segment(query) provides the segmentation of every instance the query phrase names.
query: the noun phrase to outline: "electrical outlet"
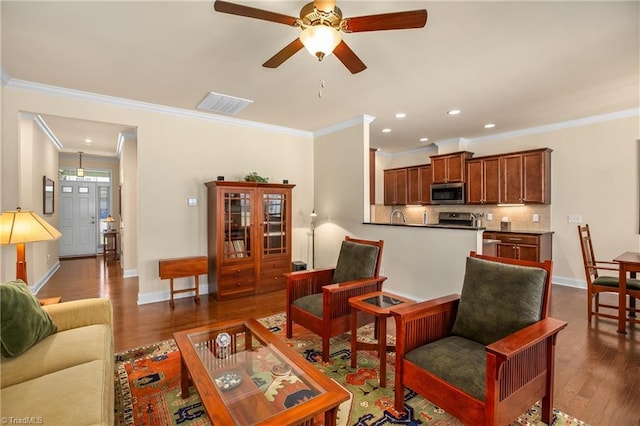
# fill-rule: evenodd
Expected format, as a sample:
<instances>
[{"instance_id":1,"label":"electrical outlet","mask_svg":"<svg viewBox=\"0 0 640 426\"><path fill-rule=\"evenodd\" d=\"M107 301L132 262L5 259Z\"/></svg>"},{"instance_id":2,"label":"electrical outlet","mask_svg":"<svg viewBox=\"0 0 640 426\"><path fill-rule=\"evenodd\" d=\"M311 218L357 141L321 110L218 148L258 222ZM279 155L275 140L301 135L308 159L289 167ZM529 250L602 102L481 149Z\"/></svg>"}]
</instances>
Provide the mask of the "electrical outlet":
<instances>
[{"instance_id":1,"label":"electrical outlet","mask_svg":"<svg viewBox=\"0 0 640 426\"><path fill-rule=\"evenodd\" d=\"M582 223L582 215L578 214L567 215L568 223Z\"/></svg>"},{"instance_id":2,"label":"electrical outlet","mask_svg":"<svg viewBox=\"0 0 640 426\"><path fill-rule=\"evenodd\" d=\"M487 213L486 215L486 219L489 221L490 221L494 218L492 218L492 213Z\"/></svg>"},{"instance_id":3,"label":"electrical outlet","mask_svg":"<svg viewBox=\"0 0 640 426\"><path fill-rule=\"evenodd\" d=\"M540 220L539 214L533 214L533 218L532 219L534 223L538 223Z\"/></svg>"}]
</instances>

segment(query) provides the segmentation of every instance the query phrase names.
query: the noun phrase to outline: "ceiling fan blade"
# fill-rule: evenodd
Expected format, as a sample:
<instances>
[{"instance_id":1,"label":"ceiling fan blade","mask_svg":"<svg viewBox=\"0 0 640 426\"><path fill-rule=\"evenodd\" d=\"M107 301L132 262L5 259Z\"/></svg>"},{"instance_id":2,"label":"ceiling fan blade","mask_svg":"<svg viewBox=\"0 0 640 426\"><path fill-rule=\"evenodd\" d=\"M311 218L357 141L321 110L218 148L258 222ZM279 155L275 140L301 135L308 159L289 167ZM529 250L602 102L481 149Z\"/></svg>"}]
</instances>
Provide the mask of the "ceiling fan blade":
<instances>
[{"instance_id":1,"label":"ceiling fan blade","mask_svg":"<svg viewBox=\"0 0 640 426\"><path fill-rule=\"evenodd\" d=\"M345 18L342 23L344 32L359 32L416 28L420 28L426 26L427 17L427 13L426 9L419 10L375 15Z\"/></svg>"},{"instance_id":2,"label":"ceiling fan blade","mask_svg":"<svg viewBox=\"0 0 640 426\"><path fill-rule=\"evenodd\" d=\"M278 13L228 2L219 0L214 1L214 9L218 12L258 19L279 23L291 26L298 26L298 22L296 18Z\"/></svg>"},{"instance_id":3,"label":"ceiling fan blade","mask_svg":"<svg viewBox=\"0 0 640 426\"><path fill-rule=\"evenodd\" d=\"M366 66L354 52L350 49L343 39L334 50L333 52L336 56L345 66L349 71L353 74L359 73L367 68Z\"/></svg>"},{"instance_id":4,"label":"ceiling fan blade","mask_svg":"<svg viewBox=\"0 0 640 426\"><path fill-rule=\"evenodd\" d=\"M325 12L329 12L334 10L336 4L335 0L314 0L314 7L319 10Z\"/></svg>"},{"instance_id":5,"label":"ceiling fan blade","mask_svg":"<svg viewBox=\"0 0 640 426\"><path fill-rule=\"evenodd\" d=\"M276 68L304 47L302 43L299 38L297 38L277 53L263 64L263 67L272 68Z\"/></svg>"}]
</instances>

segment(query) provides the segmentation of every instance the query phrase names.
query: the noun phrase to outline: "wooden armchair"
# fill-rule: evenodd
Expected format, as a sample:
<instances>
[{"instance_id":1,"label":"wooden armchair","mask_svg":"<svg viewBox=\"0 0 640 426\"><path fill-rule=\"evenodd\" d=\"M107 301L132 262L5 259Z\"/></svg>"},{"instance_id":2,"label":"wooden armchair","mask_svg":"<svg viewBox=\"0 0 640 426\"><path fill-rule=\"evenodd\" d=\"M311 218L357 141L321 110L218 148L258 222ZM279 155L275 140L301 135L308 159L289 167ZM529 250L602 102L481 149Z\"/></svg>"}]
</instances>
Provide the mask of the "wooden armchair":
<instances>
[{"instance_id":1,"label":"wooden armchair","mask_svg":"<svg viewBox=\"0 0 640 426\"><path fill-rule=\"evenodd\" d=\"M350 330L350 307L348 303L349 298L368 293L381 290L386 277L379 276L384 241L372 241L355 239L346 236L341 248L336 268L332 268L293 272L285 274L287 282L286 335L291 339L293 321L322 337L322 357L325 362L329 360L329 338L345 333ZM373 318L362 317L359 326L373 321Z\"/></svg>"},{"instance_id":2,"label":"wooden armchair","mask_svg":"<svg viewBox=\"0 0 640 426\"><path fill-rule=\"evenodd\" d=\"M557 333L566 326L566 322L548 317L551 282L552 261L542 263L476 255L473 251L467 261L462 293L393 309L397 335L396 343L395 410L404 412L404 387L408 387L456 417L468 425L507 425L542 398L542 420L549 424L552 414L555 342Z\"/></svg>"},{"instance_id":3,"label":"wooden armchair","mask_svg":"<svg viewBox=\"0 0 640 426\"><path fill-rule=\"evenodd\" d=\"M618 319L618 304L600 303L600 293L607 292L619 294L619 265L611 261L600 261L595 258L590 232L589 225L584 226L578 225L578 230L581 246L587 286L588 322L591 322L593 316L615 319ZM636 298L640 298L640 280L628 278L626 292L629 297L629 307L625 308L634 317L639 310L636 307ZM612 276L600 276L598 271L609 271L616 273ZM601 312L599 308L603 308L616 311L611 313L605 312Z\"/></svg>"}]
</instances>

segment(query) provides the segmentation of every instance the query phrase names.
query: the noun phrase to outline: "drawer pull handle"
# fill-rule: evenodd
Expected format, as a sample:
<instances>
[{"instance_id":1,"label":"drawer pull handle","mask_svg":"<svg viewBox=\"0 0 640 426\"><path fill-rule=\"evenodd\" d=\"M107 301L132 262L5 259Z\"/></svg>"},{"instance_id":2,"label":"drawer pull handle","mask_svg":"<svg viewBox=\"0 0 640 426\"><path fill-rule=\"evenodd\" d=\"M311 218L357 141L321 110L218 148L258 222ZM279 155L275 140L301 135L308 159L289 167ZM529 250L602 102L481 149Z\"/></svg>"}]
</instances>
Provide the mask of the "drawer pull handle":
<instances>
[{"instance_id":1,"label":"drawer pull handle","mask_svg":"<svg viewBox=\"0 0 640 426\"><path fill-rule=\"evenodd\" d=\"M523 239L521 238L509 238L510 241L520 241Z\"/></svg>"},{"instance_id":2,"label":"drawer pull handle","mask_svg":"<svg viewBox=\"0 0 640 426\"><path fill-rule=\"evenodd\" d=\"M238 283L235 284L236 286L237 287L241 285L242 284L238 282Z\"/></svg>"},{"instance_id":3,"label":"drawer pull handle","mask_svg":"<svg viewBox=\"0 0 640 426\"><path fill-rule=\"evenodd\" d=\"M237 268L236 273L240 273L240 269L238 269Z\"/></svg>"}]
</instances>

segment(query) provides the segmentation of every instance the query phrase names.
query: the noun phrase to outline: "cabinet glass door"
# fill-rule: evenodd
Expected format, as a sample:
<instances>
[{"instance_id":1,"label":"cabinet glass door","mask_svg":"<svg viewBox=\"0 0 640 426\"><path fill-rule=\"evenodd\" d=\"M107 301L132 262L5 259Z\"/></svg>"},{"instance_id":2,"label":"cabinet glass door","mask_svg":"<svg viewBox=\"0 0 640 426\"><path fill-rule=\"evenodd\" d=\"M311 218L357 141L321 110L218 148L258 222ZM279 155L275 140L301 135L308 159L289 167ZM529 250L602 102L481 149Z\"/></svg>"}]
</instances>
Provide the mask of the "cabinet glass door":
<instances>
[{"instance_id":1,"label":"cabinet glass door","mask_svg":"<svg viewBox=\"0 0 640 426\"><path fill-rule=\"evenodd\" d=\"M223 251L225 260L252 257L251 227L253 226L251 215L251 201L252 191L245 192L224 192L224 232Z\"/></svg>"},{"instance_id":2,"label":"cabinet glass door","mask_svg":"<svg viewBox=\"0 0 640 426\"><path fill-rule=\"evenodd\" d=\"M263 211L264 215L263 230L263 255L278 255L287 253L287 236L286 232L287 226L286 222L287 218L287 198L285 193L263 193Z\"/></svg>"}]
</instances>

